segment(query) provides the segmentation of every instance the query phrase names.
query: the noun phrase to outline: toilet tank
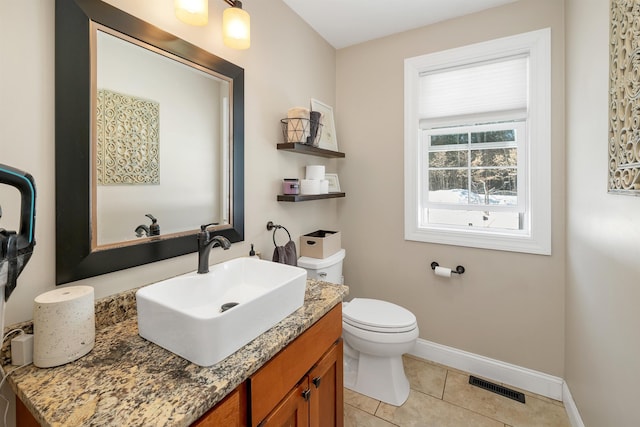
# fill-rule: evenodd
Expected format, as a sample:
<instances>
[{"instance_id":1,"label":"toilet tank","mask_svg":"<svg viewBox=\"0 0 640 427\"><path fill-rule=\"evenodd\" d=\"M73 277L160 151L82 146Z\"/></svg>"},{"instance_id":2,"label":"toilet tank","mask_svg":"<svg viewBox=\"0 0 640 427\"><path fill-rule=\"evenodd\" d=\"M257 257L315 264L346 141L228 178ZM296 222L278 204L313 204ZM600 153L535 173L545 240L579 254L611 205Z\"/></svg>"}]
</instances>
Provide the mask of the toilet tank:
<instances>
[{"instance_id":1,"label":"toilet tank","mask_svg":"<svg viewBox=\"0 0 640 427\"><path fill-rule=\"evenodd\" d=\"M344 281L342 271L343 261L346 253L345 249L340 249L340 251L326 258L321 259L302 256L298 260L297 265L307 270L308 274L308 278L338 284L343 284Z\"/></svg>"}]
</instances>

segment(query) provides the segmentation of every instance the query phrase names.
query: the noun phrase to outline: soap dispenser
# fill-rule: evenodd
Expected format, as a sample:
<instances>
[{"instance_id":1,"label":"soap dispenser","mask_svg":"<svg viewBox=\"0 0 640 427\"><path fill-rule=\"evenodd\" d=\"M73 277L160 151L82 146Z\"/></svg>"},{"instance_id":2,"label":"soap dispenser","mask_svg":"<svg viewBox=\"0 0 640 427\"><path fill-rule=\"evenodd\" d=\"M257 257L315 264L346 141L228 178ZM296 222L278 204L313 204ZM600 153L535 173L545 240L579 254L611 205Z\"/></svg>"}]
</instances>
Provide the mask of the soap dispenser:
<instances>
[{"instance_id":1,"label":"soap dispenser","mask_svg":"<svg viewBox=\"0 0 640 427\"><path fill-rule=\"evenodd\" d=\"M254 250L254 244L251 244L251 248L249 253L249 257L252 258L256 259L260 259L260 258L256 253Z\"/></svg>"}]
</instances>

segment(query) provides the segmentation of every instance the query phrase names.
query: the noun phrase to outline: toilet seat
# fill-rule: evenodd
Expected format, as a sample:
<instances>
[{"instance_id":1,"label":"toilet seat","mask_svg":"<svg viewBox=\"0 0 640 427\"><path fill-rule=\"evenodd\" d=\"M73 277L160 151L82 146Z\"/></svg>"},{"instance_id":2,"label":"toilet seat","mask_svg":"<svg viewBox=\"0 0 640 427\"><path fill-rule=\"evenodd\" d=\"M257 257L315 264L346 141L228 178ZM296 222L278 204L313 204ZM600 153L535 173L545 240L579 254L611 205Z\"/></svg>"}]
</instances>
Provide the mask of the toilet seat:
<instances>
[{"instance_id":1,"label":"toilet seat","mask_svg":"<svg viewBox=\"0 0 640 427\"><path fill-rule=\"evenodd\" d=\"M354 298L351 302L343 304L343 323L365 331L388 333L398 333L409 332L417 328L417 323L415 315L401 306L389 302L374 299L358 298Z\"/></svg>"},{"instance_id":2,"label":"toilet seat","mask_svg":"<svg viewBox=\"0 0 640 427\"><path fill-rule=\"evenodd\" d=\"M417 325L412 329L408 331L395 333L383 333L376 331L371 331L353 326L343 321L343 336L346 342L350 343L355 348L360 346L352 340L364 341L377 346L384 345L376 350L379 352L394 351L392 347L384 348L387 346L411 344L411 348L420 333ZM402 354L409 351L408 349L399 353ZM374 350L368 349L371 353Z\"/></svg>"}]
</instances>

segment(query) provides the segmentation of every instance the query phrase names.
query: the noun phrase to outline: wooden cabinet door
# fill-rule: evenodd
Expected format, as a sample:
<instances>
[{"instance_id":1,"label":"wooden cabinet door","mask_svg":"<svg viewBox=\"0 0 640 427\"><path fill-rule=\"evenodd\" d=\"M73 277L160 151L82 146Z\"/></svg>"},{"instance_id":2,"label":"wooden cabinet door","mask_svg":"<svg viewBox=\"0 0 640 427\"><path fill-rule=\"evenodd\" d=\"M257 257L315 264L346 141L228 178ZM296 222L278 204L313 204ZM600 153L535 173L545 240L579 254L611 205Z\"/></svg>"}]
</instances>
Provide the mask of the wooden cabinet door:
<instances>
[{"instance_id":1,"label":"wooden cabinet door","mask_svg":"<svg viewBox=\"0 0 640 427\"><path fill-rule=\"evenodd\" d=\"M259 425L259 427L305 427L309 425L309 405L308 400L310 391L308 379L305 377L276 407Z\"/></svg>"},{"instance_id":2,"label":"wooden cabinet door","mask_svg":"<svg viewBox=\"0 0 640 427\"><path fill-rule=\"evenodd\" d=\"M339 339L312 369L308 375L311 390L309 406L309 415L310 427L343 427L343 346L342 339Z\"/></svg>"},{"instance_id":3,"label":"wooden cabinet door","mask_svg":"<svg viewBox=\"0 0 640 427\"><path fill-rule=\"evenodd\" d=\"M246 392L246 383L243 383L239 386L215 406L206 413L199 419L190 426L193 427L217 427L221 426L230 427L243 427L247 426L247 412L246 403L247 399Z\"/></svg>"},{"instance_id":4,"label":"wooden cabinet door","mask_svg":"<svg viewBox=\"0 0 640 427\"><path fill-rule=\"evenodd\" d=\"M26 407L20 398L16 397L16 427L40 427L40 425Z\"/></svg>"},{"instance_id":5,"label":"wooden cabinet door","mask_svg":"<svg viewBox=\"0 0 640 427\"><path fill-rule=\"evenodd\" d=\"M312 368L340 338L342 330L342 315L341 304L338 304L306 331L286 347L249 378L250 417L249 424L254 427L264 420L299 381L306 376Z\"/></svg>"}]
</instances>

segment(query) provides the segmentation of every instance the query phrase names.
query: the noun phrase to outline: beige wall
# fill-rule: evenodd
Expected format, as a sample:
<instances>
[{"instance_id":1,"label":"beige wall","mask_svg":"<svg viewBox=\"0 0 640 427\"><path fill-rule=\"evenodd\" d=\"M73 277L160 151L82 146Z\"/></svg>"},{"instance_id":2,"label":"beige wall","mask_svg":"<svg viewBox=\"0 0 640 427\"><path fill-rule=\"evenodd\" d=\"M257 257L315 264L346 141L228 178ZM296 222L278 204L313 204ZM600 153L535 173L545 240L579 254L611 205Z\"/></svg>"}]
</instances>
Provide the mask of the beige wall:
<instances>
[{"instance_id":1,"label":"beige wall","mask_svg":"<svg viewBox=\"0 0 640 427\"><path fill-rule=\"evenodd\" d=\"M224 2L210 2L210 21L208 27L190 27L177 20L173 13L173 0L109 0L108 2L161 28L243 67L245 76L245 242L234 244L230 251L212 250L211 263L249 254L250 242L270 260L273 249L272 237L265 227L269 220L285 225L294 237L322 228L335 228L337 221L337 201L331 200L292 204L276 202L283 177L303 177L305 164L325 164L328 171L336 171L337 161L277 151L274 146L281 141L280 118L285 117L288 107L308 104L313 96L332 105L335 101L335 51L281 1L250 1L244 7L252 15L252 47L246 51L236 51L222 46L220 26ZM32 0L13 2L2 0L0 7L0 162L28 171L35 177L38 192L35 252L6 308L6 324L31 319L33 297L55 288L54 104L54 0ZM169 260L84 280L75 283L95 286L97 298L197 269L197 255L191 254ZM278 243L286 242L279 233Z\"/></svg>"},{"instance_id":2,"label":"beige wall","mask_svg":"<svg viewBox=\"0 0 640 427\"><path fill-rule=\"evenodd\" d=\"M637 306L640 301L640 224L638 217L640 210L640 197L607 194L608 104L608 74L609 0L567 0L566 93L567 97L567 262L566 323L566 349L565 378L586 426L640 426L640 413L637 408L637 387L640 382L640 311Z\"/></svg>"},{"instance_id":3,"label":"beige wall","mask_svg":"<svg viewBox=\"0 0 640 427\"><path fill-rule=\"evenodd\" d=\"M340 169L340 180L348 196L338 208L346 253L345 278L352 295L385 299L406 307L416 314L422 339L559 376L563 375L564 345L564 154L563 54L563 2L555 0L524 0L506 6L340 50L337 57L337 133L340 147L348 154ZM404 241L403 222L403 62L406 58L546 27L552 28L552 178L554 183L552 193L552 257ZM467 270L464 275L450 279L436 278L429 267L432 260L449 267L463 265Z\"/></svg>"}]
</instances>

